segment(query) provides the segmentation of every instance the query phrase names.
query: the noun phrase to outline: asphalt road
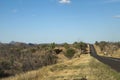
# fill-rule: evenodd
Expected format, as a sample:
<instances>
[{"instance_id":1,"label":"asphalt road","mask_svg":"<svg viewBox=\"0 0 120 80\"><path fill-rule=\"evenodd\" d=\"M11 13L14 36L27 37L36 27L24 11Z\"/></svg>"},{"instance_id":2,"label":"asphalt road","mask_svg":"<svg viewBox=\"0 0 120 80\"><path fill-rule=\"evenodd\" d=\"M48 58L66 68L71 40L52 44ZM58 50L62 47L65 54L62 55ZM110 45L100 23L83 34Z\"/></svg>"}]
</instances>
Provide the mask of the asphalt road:
<instances>
[{"instance_id":1,"label":"asphalt road","mask_svg":"<svg viewBox=\"0 0 120 80\"><path fill-rule=\"evenodd\" d=\"M118 72L120 72L120 59L118 58L105 57L97 55L96 51L93 45L90 45L90 49L91 51L90 55L97 59L103 63L109 66L113 69L117 71Z\"/></svg>"}]
</instances>

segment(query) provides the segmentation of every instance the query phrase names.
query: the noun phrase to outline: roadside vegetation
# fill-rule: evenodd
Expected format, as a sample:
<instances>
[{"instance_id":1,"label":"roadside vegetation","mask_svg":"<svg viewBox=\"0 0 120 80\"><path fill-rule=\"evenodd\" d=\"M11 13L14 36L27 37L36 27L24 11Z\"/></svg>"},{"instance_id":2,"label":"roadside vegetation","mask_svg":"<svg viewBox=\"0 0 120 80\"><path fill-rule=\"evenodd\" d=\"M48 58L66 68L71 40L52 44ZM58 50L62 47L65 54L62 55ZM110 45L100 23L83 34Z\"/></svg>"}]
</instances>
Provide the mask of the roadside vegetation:
<instances>
[{"instance_id":1,"label":"roadside vegetation","mask_svg":"<svg viewBox=\"0 0 120 80\"><path fill-rule=\"evenodd\" d=\"M81 55L82 54L87 53L87 46L84 45L88 45L86 43L82 42L78 42L74 44L67 44L69 43L59 44L52 43L48 44L35 44L29 43L29 44L17 42L12 42L10 43L0 43L0 78L2 78L16 75L22 73L28 72L34 70L36 70L45 66L52 65L57 63L66 61L76 57L80 57Z\"/></svg>"},{"instance_id":2,"label":"roadside vegetation","mask_svg":"<svg viewBox=\"0 0 120 80\"><path fill-rule=\"evenodd\" d=\"M108 66L100 62L94 58L90 56L89 51L88 45L86 43L82 42L76 42L72 44L65 43L63 44L57 44L53 43L49 44L31 44L19 43L15 42L17 43L7 44L1 43L0 46L0 74L1 80L119 80L120 78L120 73L117 72L113 70ZM101 43L97 43L98 44L94 46L100 47L98 46L102 44ZM103 46L101 48L104 46L105 47L106 45L102 43ZM99 47L100 51L105 51L103 49L101 50Z\"/></svg>"},{"instance_id":3,"label":"roadside vegetation","mask_svg":"<svg viewBox=\"0 0 120 80\"><path fill-rule=\"evenodd\" d=\"M110 57L120 58L120 42L108 42L104 41L98 42L96 40L94 47L95 45L96 50L99 55Z\"/></svg>"},{"instance_id":4,"label":"roadside vegetation","mask_svg":"<svg viewBox=\"0 0 120 80\"><path fill-rule=\"evenodd\" d=\"M90 54L84 54L80 56L82 57L80 58L75 58L62 63L57 63L57 64L45 67L42 68L38 70L30 71L29 72L18 75L14 76L16 77L11 77L4 79L1 80L120 80L120 73L117 72L113 70L109 67L105 65L89 55Z\"/></svg>"},{"instance_id":5,"label":"roadside vegetation","mask_svg":"<svg viewBox=\"0 0 120 80\"><path fill-rule=\"evenodd\" d=\"M41 45L29 44L19 43L15 43L13 44L1 44L0 47L0 77L5 77L12 76L16 74L23 73L21 72L26 72L28 71L37 69L42 67L45 66L49 65L54 64L57 62L57 56L53 55L56 53L52 51L50 51L49 47L49 46L48 44L45 48L45 45ZM53 48L53 45L52 45L51 44L50 49L51 47Z\"/></svg>"},{"instance_id":6,"label":"roadside vegetation","mask_svg":"<svg viewBox=\"0 0 120 80\"><path fill-rule=\"evenodd\" d=\"M65 54L64 54L67 58L71 59L74 55L75 54L75 50L71 48L67 49L67 50Z\"/></svg>"}]
</instances>

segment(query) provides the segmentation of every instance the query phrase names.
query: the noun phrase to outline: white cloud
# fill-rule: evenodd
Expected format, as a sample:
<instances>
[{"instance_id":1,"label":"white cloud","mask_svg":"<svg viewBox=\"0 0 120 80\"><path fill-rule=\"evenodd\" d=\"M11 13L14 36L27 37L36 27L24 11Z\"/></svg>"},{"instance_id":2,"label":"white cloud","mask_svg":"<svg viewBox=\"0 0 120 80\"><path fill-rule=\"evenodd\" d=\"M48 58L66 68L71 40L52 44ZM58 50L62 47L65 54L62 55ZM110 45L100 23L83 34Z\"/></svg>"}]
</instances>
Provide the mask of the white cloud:
<instances>
[{"instance_id":1,"label":"white cloud","mask_svg":"<svg viewBox=\"0 0 120 80\"><path fill-rule=\"evenodd\" d=\"M120 20L120 15L115 15L117 16L113 16L113 18L119 18Z\"/></svg>"},{"instance_id":2,"label":"white cloud","mask_svg":"<svg viewBox=\"0 0 120 80\"><path fill-rule=\"evenodd\" d=\"M72 3L71 2L71 0L59 0L59 3L66 4Z\"/></svg>"}]
</instances>

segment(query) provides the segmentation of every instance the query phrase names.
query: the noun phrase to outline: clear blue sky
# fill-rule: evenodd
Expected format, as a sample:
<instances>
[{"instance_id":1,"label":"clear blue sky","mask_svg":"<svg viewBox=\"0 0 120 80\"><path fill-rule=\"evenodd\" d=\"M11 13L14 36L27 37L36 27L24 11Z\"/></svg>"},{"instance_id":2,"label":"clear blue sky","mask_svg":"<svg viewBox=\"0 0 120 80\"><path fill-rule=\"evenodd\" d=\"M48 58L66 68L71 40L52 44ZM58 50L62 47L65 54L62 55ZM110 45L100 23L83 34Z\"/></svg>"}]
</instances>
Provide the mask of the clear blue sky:
<instances>
[{"instance_id":1,"label":"clear blue sky","mask_svg":"<svg viewBox=\"0 0 120 80\"><path fill-rule=\"evenodd\" d=\"M0 42L8 42L12 41L25 42L30 43L28 42L35 43L47 43L54 42L59 43L68 42L70 43L76 41L80 41L91 42L104 40L109 41L120 41L120 0L0 0Z\"/></svg>"}]
</instances>

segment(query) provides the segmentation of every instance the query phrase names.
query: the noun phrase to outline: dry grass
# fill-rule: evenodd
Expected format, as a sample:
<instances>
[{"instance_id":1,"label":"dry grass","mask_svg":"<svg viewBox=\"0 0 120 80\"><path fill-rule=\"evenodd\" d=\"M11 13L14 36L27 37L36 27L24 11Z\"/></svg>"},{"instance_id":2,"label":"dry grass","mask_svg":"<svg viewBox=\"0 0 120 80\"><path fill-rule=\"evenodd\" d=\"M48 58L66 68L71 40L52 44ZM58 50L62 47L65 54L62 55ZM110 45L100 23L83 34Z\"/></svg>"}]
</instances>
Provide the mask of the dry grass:
<instances>
[{"instance_id":1,"label":"dry grass","mask_svg":"<svg viewBox=\"0 0 120 80\"><path fill-rule=\"evenodd\" d=\"M116 50L118 51L115 51L113 55L112 56L112 57L119 58L120 58L120 49Z\"/></svg>"},{"instance_id":2,"label":"dry grass","mask_svg":"<svg viewBox=\"0 0 120 80\"><path fill-rule=\"evenodd\" d=\"M104 56L103 52L102 54L100 48L98 46L94 45L94 47L98 55L103 56Z\"/></svg>"},{"instance_id":3,"label":"dry grass","mask_svg":"<svg viewBox=\"0 0 120 80\"><path fill-rule=\"evenodd\" d=\"M89 80L120 80L120 73L118 73L111 69L107 66L98 61L89 55L81 55L81 57L80 58L76 58L65 62L56 64L51 66L44 67L38 70L34 71L32 71L18 75L14 76L16 77L12 77L5 79L1 79L4 80L79 80L84 77L85 77Z\"/></svg>"},{"instance_id":4,"label":"dry grass","mask_svg":"<svg viewBox=\"0 0 120 80\"><path fill-rule=\"evenodd\" d=\"M116 58L120 58L120 49L119 49L113 53L114 54L107 56L109 55L104 55L104 53L102 53L99 47L95 45L94 46L98 55L103 56Z\"/></svg>"}]
</instances>

